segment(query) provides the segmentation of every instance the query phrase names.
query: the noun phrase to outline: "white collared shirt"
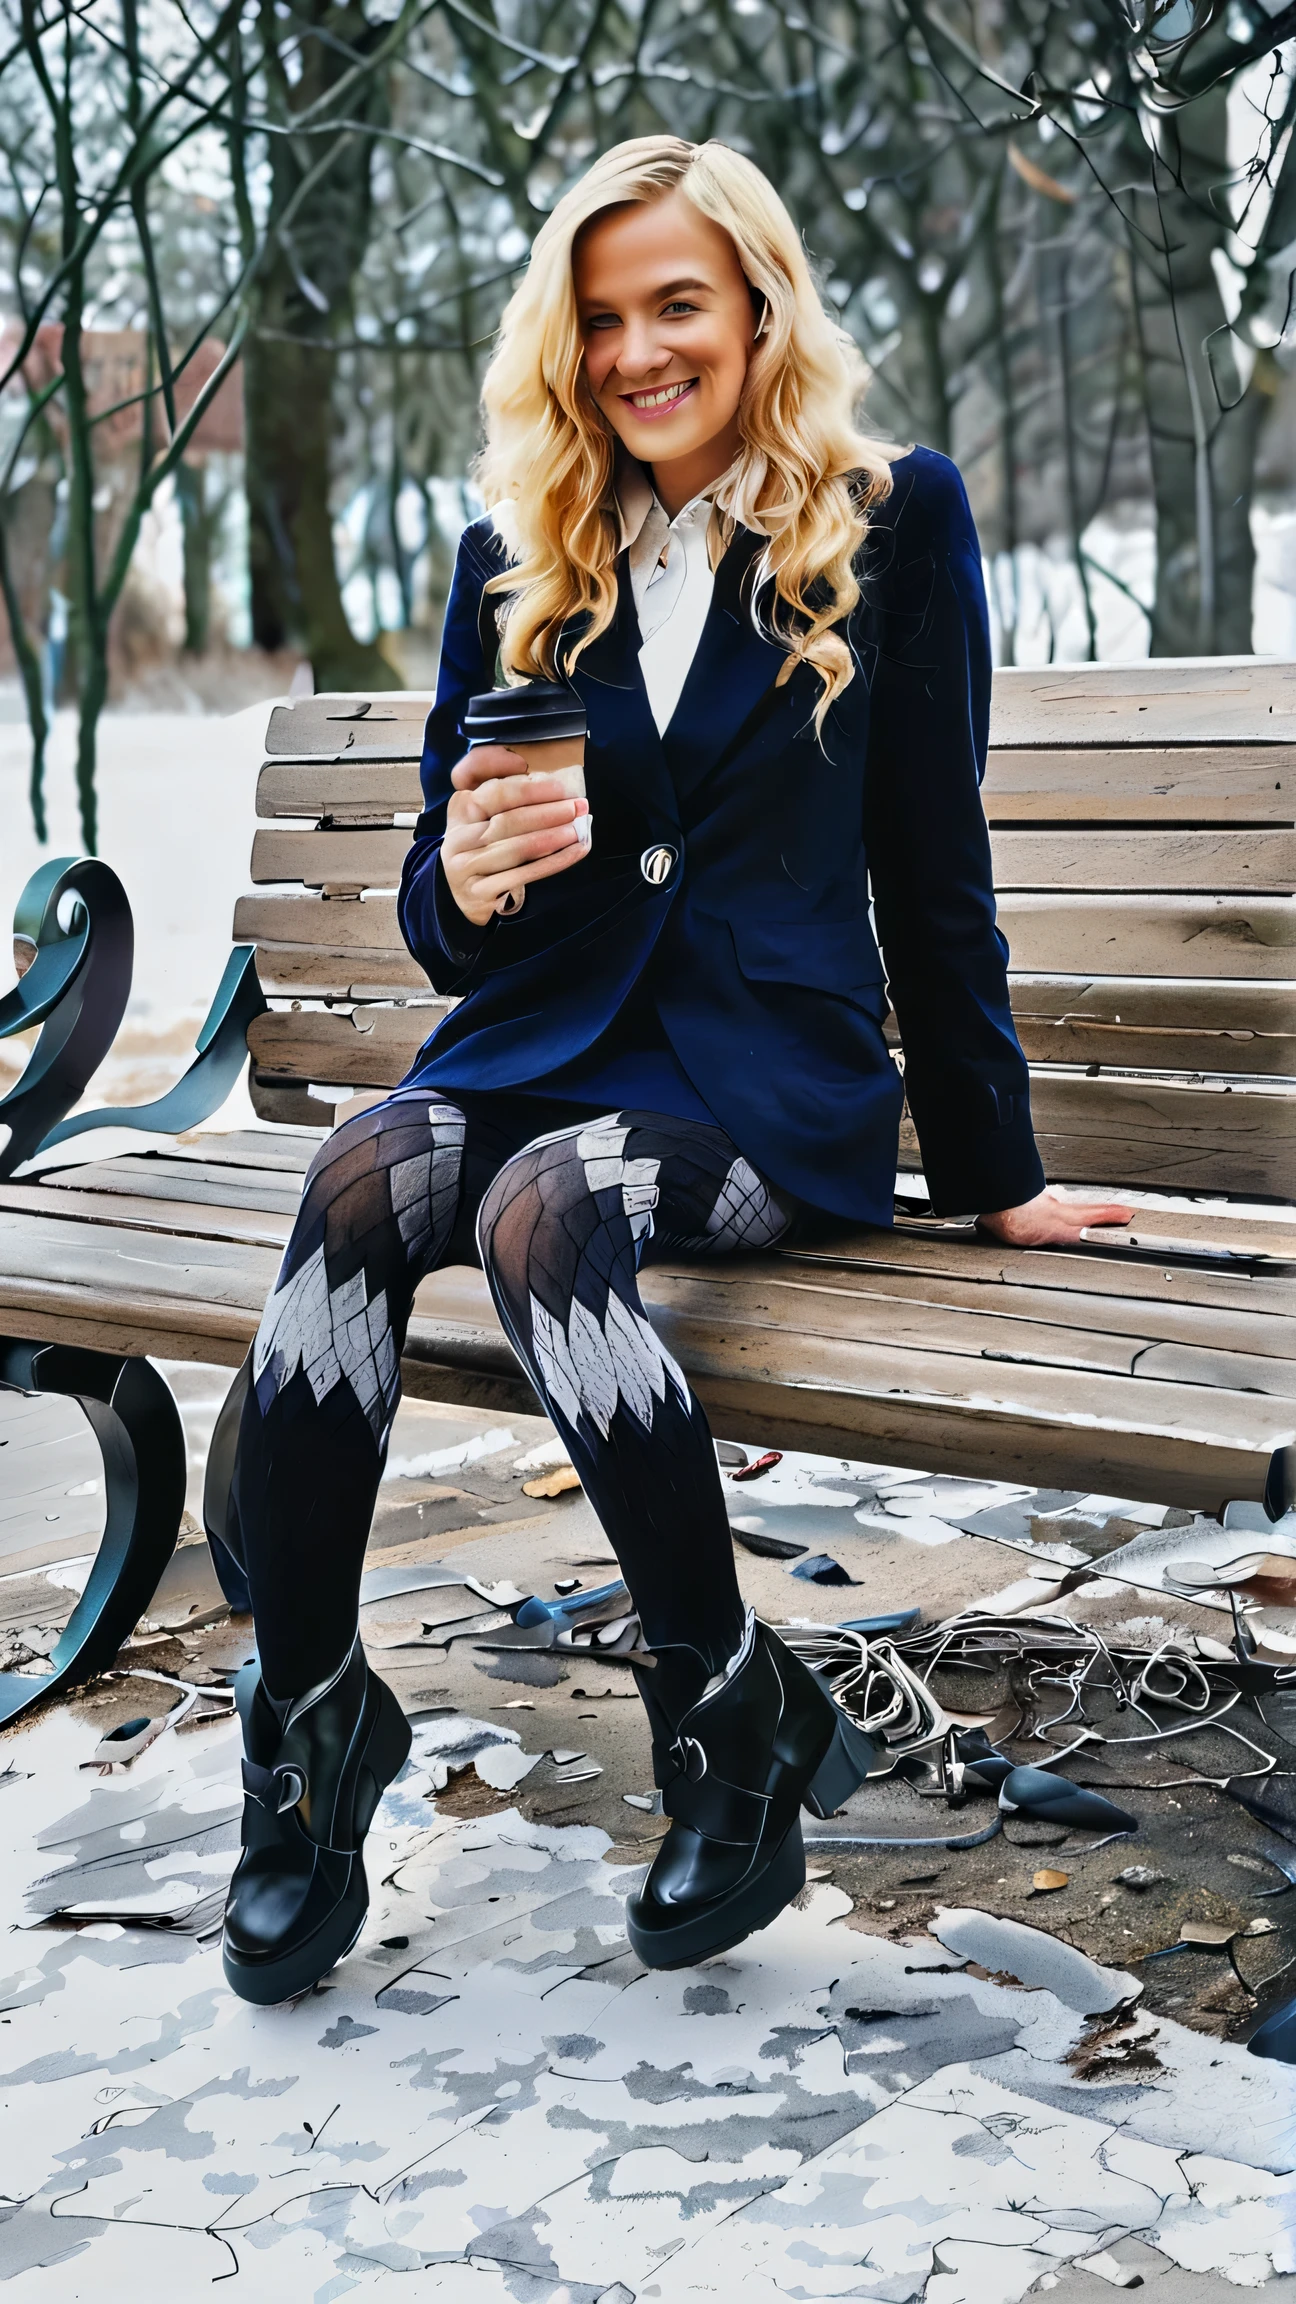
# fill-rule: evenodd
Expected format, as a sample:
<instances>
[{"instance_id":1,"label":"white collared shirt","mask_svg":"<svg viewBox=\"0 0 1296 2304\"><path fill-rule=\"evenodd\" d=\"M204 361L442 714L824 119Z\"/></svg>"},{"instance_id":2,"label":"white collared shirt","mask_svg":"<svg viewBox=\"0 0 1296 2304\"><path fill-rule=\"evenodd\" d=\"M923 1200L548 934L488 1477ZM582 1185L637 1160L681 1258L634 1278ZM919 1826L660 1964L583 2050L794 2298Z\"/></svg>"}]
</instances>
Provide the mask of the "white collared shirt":
<instances>
[{"instance_id":1,"label":"white collared shirt","mask_svg":"<svg viewBox=\"0 0 1296 2304\"><path fill-rule=\"evenodd\" d=\"M623 548L629 547L629 570L641 636L640 665L658 734L666 733L698 646L711 602L715 582L709 540L714 494L698 494L671 520L657 497L642 466L627 461L617 480Z\"/></svg>"}]
</instances>

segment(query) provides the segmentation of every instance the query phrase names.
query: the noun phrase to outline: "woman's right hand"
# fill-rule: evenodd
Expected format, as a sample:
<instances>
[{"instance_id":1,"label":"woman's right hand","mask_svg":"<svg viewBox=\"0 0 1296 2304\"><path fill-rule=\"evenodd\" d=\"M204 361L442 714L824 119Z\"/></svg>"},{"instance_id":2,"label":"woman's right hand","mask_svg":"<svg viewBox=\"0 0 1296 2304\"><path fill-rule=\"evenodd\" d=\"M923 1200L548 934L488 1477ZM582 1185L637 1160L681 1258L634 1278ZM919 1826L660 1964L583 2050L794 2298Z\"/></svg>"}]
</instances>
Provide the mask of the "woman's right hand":
<instances>
[{"instance_id":1,"label":"woman's right hand","mask_svg":"<svg viewBox=\"0 0 1296 2304\"><path fill-rule=\"evenodd\" d=\"M587 800L565 797L556 778L527 774L524 758L500 745L475 745L455 767L440 860L458 910L471 922L483 927L494 914L501 898L528 884L568 869L589 851L577 820L589 813Z\"/></svg>"}]
</instances>

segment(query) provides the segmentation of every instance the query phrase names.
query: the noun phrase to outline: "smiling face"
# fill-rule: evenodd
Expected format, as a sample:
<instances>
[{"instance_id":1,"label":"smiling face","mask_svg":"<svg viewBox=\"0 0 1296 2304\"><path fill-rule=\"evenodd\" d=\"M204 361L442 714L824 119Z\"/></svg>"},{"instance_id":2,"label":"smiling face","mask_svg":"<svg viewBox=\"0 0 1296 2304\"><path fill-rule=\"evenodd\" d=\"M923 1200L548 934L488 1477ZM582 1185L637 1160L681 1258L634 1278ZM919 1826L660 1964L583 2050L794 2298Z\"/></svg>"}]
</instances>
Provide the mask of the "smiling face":
<instances>
[{"instance_id":1,"label":"smiling face","mask_svg":"<svg viewBox=\"0 0 1296 2304\"><path fill-rule=\"evenodd\" d=\"M737 414L756 327L752 294L729 235L677 191L650 203L625 204L593 219L579 235L573 255L573 277L584 344L584 369L595 401L619 439L651 468L658 495L670 516L725 472L740 446Z\"/></svg>"}]
</instances>

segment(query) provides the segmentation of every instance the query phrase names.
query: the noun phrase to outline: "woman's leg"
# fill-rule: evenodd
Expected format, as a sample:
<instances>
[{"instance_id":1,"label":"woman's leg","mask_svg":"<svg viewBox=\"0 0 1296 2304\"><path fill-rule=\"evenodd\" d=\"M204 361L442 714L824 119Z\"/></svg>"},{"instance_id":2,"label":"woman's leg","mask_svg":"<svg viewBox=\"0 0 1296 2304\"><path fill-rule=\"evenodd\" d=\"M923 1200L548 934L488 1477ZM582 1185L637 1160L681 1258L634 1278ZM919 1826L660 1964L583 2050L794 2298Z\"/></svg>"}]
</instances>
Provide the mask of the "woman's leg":
<instances>
[{"instance_id":1,"label":"woman's leg","mask_svg":"<svg viewBox=\"0 0 1296 2304\"><path fill-rule=\"evenodd\" d=\"M742 1606L714 1451L704 1415L644 1316L635 1277L645 1252L709 1254L767 1246L786 1230L791 1214L718 1128L624 1112L547 1138L509 1160L483 1199L479 1222L482 1259L504 1324L550 1409L622 1565L655 1663L637 1674L653 1730L655 1775L670 1824L644 1883L626 1906L630 1943L649 1967L691 1966L768 1924L799 1890L806 1878L799 1809L830 1815L865 1777L874 1757L868 1738L834 1704L823 1682Z\"/></svg>"},{"instance_id":2,"label":"woman's leg","mask_svg":"<svg viewBox=\"0 0 1296 2304\"><path fill-rule=\"evenodd\" d=\"M745 1619L714 1448L703 1410L646 1319L637 1287L637 1268L647 1253L708 1255L767 1247L787 1229L792 1213L717 1127L630 1111L601 1118L533 1143L506 1163L483 1199L478 1228L483 1263L502 1321L571 1451L574 1464L622 1565L646 1638L687 1690L723 1668L742 1642Z\"/></svg>"},{"instance_id":3,"label":"woman's leg","mask_svg":"<svg viewBox=\"0 0 1296 2304\"><path fill-rule=\"evenodd\" d=\"M400 1356L417 1282L447 1258L465 1202L465 1116L456 1106L426 1093L403 1091L343 1124L318 1152L307 1175L297 1220L254 1345L231 1488L228 1539L249 1577L264 1683L277 1699L300 1695L333 1674L354 1644L363 1556L399 1393Z\"/></svg>"}]
</instances>

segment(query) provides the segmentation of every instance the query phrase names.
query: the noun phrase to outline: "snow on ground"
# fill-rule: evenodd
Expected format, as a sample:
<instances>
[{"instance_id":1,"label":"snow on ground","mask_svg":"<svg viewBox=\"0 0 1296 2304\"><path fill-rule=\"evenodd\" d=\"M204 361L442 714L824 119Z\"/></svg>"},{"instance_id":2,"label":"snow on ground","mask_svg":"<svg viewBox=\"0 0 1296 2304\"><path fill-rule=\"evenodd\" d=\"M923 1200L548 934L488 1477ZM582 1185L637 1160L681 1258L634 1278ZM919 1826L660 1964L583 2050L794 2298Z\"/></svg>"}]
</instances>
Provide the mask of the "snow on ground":
<instances>
[{"instance_id":1,"label":"snow on ground","mask_svg":"<svg viewBox=\"0 0 1296 2304\"><path fill-rule=\"evenodd\" d=\"M1149 2243L1159 2263L1217 2276L1211 2299L1294 2270L1293 2073L1162 2020L1151 2082L1095 2088L1064 2063L1086 2021L1057 1994L974 1973L932 1933L898 1944L849 1926L850 1898L815 1885L765 1933L702 1970L649 1975L625 1949L622 1902L639 1873L609 1861L603 1832L526 1823L515 1809L464 1822L433 1813L419 1741L445 1742L444 1716L417 1733L412 1770L387 1796L369 1842L372 1909L357 1951L325 1989L285 2009L254 2011L224 1989L216 1943L186 1932L183 1909L224 1874L237 1806L237 1733L231 1724L162 1740L111 1785L79 1772L86 1734L63 1710L8 1741L0 1911L7 1938L0 2025L3 2131L0 2274L16 2304L121 2297L147 2286L188 2299L229 2278L241 2298L333 2300L420 2271L419 2295L546 2304L683 2304L743 2292L755 2304L828 2297L1005 2304L1089 2258ZM109 1916L55 1937L36 1931L23 1892L34 1877L71 1861L98 1867L101 1889L85 1908L112 1912L111 1859L123 1908L176 1887L177 1928L126 1931ZM1095 1985L1068 1998L1101 2006L1130 1985L1071 1952ZM178 1803L192 1840L159 1862L148 1849L174 1830Z\"/></svg>"}]
</instances>

